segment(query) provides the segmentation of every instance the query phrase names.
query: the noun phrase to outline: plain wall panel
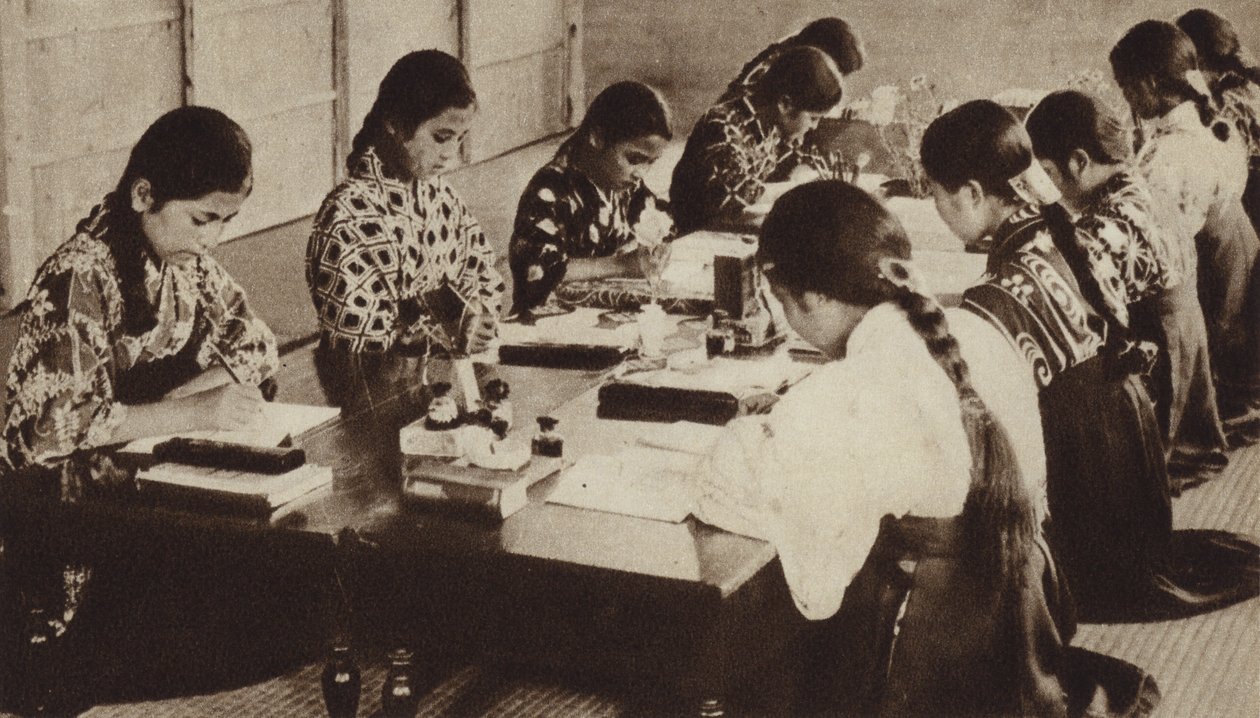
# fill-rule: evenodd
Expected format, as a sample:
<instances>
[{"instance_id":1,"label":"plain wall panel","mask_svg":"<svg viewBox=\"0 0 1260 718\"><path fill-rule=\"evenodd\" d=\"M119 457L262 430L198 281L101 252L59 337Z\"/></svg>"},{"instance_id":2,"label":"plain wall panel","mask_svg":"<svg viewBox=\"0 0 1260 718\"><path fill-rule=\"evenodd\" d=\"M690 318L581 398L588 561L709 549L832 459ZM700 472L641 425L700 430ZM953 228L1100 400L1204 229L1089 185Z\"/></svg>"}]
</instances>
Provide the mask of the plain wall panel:
<instances>
[{"instance_id":1,"label":"plain wall panel","mask_svg":"<svg viewBox=\"0 0 1260 718\"><path fill-rule=\"evenodd\" d=\"M26 38L37 38L102 31L134 25L174 20L178 21L182 14L181 0L32 0L24 3Z\"/></svg>"},{"instance_id":2,"label":"plain wall panel","mask_svg":"<svg viewBox=\"0 0 1260 718\"><path fill-rule=\"evenodd\" d=\"M347 57L348 131L353 135L360 127L375 98L379 83L396 60L409 51L434 48L458 56L460 37L458 0L355 0L346 6L348 48Z\"/></svg>"},{"instance_id":3,"label":"plain wall panel","mask_svg":"<svg viewBox=\"0 0 1260 718\"><path fill-rule=\"evenodd\" d=\"M464 59L471 67L480 67L550 50L564 43L566 29L564 0L467 0L467 40L468 56Z\"/></svg>"},{"instance_id":4,"label":"plain wall panel","mask_svg":"<svg viewBox=\"0 0 1260 718\"><path fill-rule=\"evenodd\" d=\"M478 94L480 109L468 142L471 161L478 161L490 158L512 149L566 129L564 79L567 60L562 49L558 48L550 51L496 64L472 71L472 78Z\"/></svg>"},{"instance_id":5,"label":"plain wall panel","mask_svg":"<svg viewBox=\"0 0 1260 718\"><path fill-rule=\"evenodd\" d=\"M30 94L27 122L30 129L30 151L35 165L134 144L147 126L161 114L182 104L182 28L176 20L161 23L131 26L110 30L27 41L28 83L39 90Z\"/></svg>"},{"instance_id":6,"label":"plain wall panel","mask_svg":"<svg viewBox=\"0 0 1260 718\"><path fill-rule=\"evenodd\" d=\"M254 190L225 232L225 238L236 237L314 213L323 197L334 186L332 145L328 129L320 132L314 128L331 128L333 121L331 104L319 104L241 122L251 139L254 149ZM304 127L307 131L294 131Z\"/></svg>"},{"instance_id":7,"label":"plain wall panel","mask_svg":"<svg viewBox=\"0 0 1260 718\"><path fill-rule=\"evenodd\" d=\"M192 50L189 61L193 102L217 107L239 122L250 136L254 150L254 188L237 219L225 231L225 238L233 238L312 213L333 182L334 128L333 8L330 0L200 0L194 4L192 20Z\"/></svg>"},{"instance_id":8,"label":"plain wall panel","mask_svg":"<svg viewBox=\"0 0 1260 718\"><path fill-rule=\"evenodd\" d=\"M130 150L130 146L119 149L72 158L36 168L32 171L35 256L41 261L52 253L57 246L71 237L79 221L114 188L125 167Z\"/></svg>"},{"instance_id":9,"label":"plain wall panel","mask_svg":"<svg viewBox=\"0 0 1260 718\"><path fill-rule=\"evenodd\" d=\"M231 12L212 4L196 3L193 15L193 51L191 57L192 92L195 103L215 106L233 116L253 116L276 110L288 109L305 98L333 91L332 54L332 13L330 0L318 0L314 2L258 3L234 3L227 6Z\"/></svg>"}]
</instances>

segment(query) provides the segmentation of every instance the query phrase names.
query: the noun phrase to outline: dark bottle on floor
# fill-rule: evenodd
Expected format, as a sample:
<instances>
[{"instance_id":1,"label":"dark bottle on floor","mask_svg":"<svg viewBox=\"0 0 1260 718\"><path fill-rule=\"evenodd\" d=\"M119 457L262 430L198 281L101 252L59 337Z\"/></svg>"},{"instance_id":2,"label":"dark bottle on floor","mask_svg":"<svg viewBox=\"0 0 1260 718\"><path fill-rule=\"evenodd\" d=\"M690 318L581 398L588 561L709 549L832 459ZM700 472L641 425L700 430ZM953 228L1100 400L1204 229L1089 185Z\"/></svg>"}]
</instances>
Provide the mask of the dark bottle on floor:
<instances>
[{"instance_id":1,"label":"dark bottle on floor","mask_svg":"<svg viewBox=\"0 0 1260 718\"><path fill-rule=\"evenodd\" d=\"M24 629L21 673L23 674L21 703L23 711L33 715L44 715L58 711L56 691L57 671L56 660L54 656L56 636L53 628L49 623L44 610L36 609L29 612Z\"/></svg>"},{"instance_id":2,"label":"dark bottle on floor","mask_svg":"<svg viewBox=\"0 0 1260 718\"><path fill-rule=\"evenodd\" d=\"M412 673L413 669L412 652L404 647L390 652L390 665L382 691L381 712L387 718L414 718L417 712L419 699Z\"/></svg>"},{"instance_id":3,"label":"dark bottle on floor","mask_svg":"<svg viewBox=\"0 0 1260 718\"><path fill-rule=\"evenodd\" d=\"M361 673L348 646L335 646L324 669L321 682L326 709L330 718L352 718L356 716L360 700L361 682Z\"/></svg>"}]
</instances>

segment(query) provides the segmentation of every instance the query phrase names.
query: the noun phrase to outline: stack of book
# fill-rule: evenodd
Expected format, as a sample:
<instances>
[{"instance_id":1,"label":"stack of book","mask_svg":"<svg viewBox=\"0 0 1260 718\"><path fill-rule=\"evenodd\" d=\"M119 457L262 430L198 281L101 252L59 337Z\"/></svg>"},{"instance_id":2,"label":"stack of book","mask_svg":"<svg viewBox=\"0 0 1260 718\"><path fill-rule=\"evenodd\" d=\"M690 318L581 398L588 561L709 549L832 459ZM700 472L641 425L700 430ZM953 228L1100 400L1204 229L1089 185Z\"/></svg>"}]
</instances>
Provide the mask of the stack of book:
<instances>
[{"instance_id":1,"label":"stack of book","mask_svg":"<svg viewBox=\"0 0 1260 718\"><path fill-rule=\"evenodd\" d=\"M333 479L330 467L306 464L282 473L272 474L171 463L161 463L138 472L137 481L142 496L160 505L197 511L207 511L275 520L311 503L314 499L324 496Z\"/></svg>"}]
</instances>

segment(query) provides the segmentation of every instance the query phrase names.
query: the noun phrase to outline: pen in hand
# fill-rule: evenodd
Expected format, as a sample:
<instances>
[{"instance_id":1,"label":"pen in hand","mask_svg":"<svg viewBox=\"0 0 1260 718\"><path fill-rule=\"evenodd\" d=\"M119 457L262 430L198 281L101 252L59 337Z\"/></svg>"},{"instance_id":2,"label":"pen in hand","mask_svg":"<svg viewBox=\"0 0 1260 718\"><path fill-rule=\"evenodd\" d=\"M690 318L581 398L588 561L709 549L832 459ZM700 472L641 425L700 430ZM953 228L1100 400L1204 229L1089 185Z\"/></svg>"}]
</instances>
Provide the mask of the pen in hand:
<instances>
[{"instance_id":1,"label":"pen in hand","mask_svg":"<svg viewBox=\"0 0 1260 718\"><path fill-rule=\"evenodd\" d=\"M211 345L209 348L212 355L218 363L236 384L243 384L242 380L232 368L226 359L216 346Z\"/></svg>"}]
</instances>

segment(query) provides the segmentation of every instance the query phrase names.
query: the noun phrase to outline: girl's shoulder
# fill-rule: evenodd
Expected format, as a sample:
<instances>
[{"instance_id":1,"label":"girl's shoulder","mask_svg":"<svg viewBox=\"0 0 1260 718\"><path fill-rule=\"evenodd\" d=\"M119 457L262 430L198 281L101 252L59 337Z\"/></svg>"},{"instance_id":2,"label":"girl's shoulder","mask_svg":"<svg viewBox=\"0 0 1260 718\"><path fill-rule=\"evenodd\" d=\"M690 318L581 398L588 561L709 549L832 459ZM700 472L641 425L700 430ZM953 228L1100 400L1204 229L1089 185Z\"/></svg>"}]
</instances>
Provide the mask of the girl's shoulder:
<instances>
[{"instance_id":1,"label":"girl's shoulder","mask_svg":"<svg viewBox=\"0 0 1260 718\"><path fill-rule=\"evenodd\" d=\"M344 180L331 190L325 198L315 216L316 227L329 228L338 223L365 217L379 217L388 211L389 197L379 184L363 178L350 177ZM405 203L405 198L398 196L396 203L401 208Z\"/></svg>"},{"instance_id":2,"label":"girl's shoulder","mask_svg":"<svg viewBox=\"0 0 1260 718\"><path fill-rule=\"evenodd\" d=\"M70 274L83 278L95 277L116 279L116 265L109 248L103 241L85 232L79 232L60 245L45 261L37 273L34 283L38 284L53 277Z\"/></svg>"},{"instance_id":3,"label":"girl's shoulder","mask_svg":"<svg viewBox=\"0 0 1260 718\"><path fill-rule=\"evenodd\" d=\"M59 246L45 261L36 273L23 304L38 316L61 316L73 306L79 306L84 314L107 317L115 324L121 318L122 295L116 265L108 247L103 241L81 232Z\"/></svg>"}]
</instances>

